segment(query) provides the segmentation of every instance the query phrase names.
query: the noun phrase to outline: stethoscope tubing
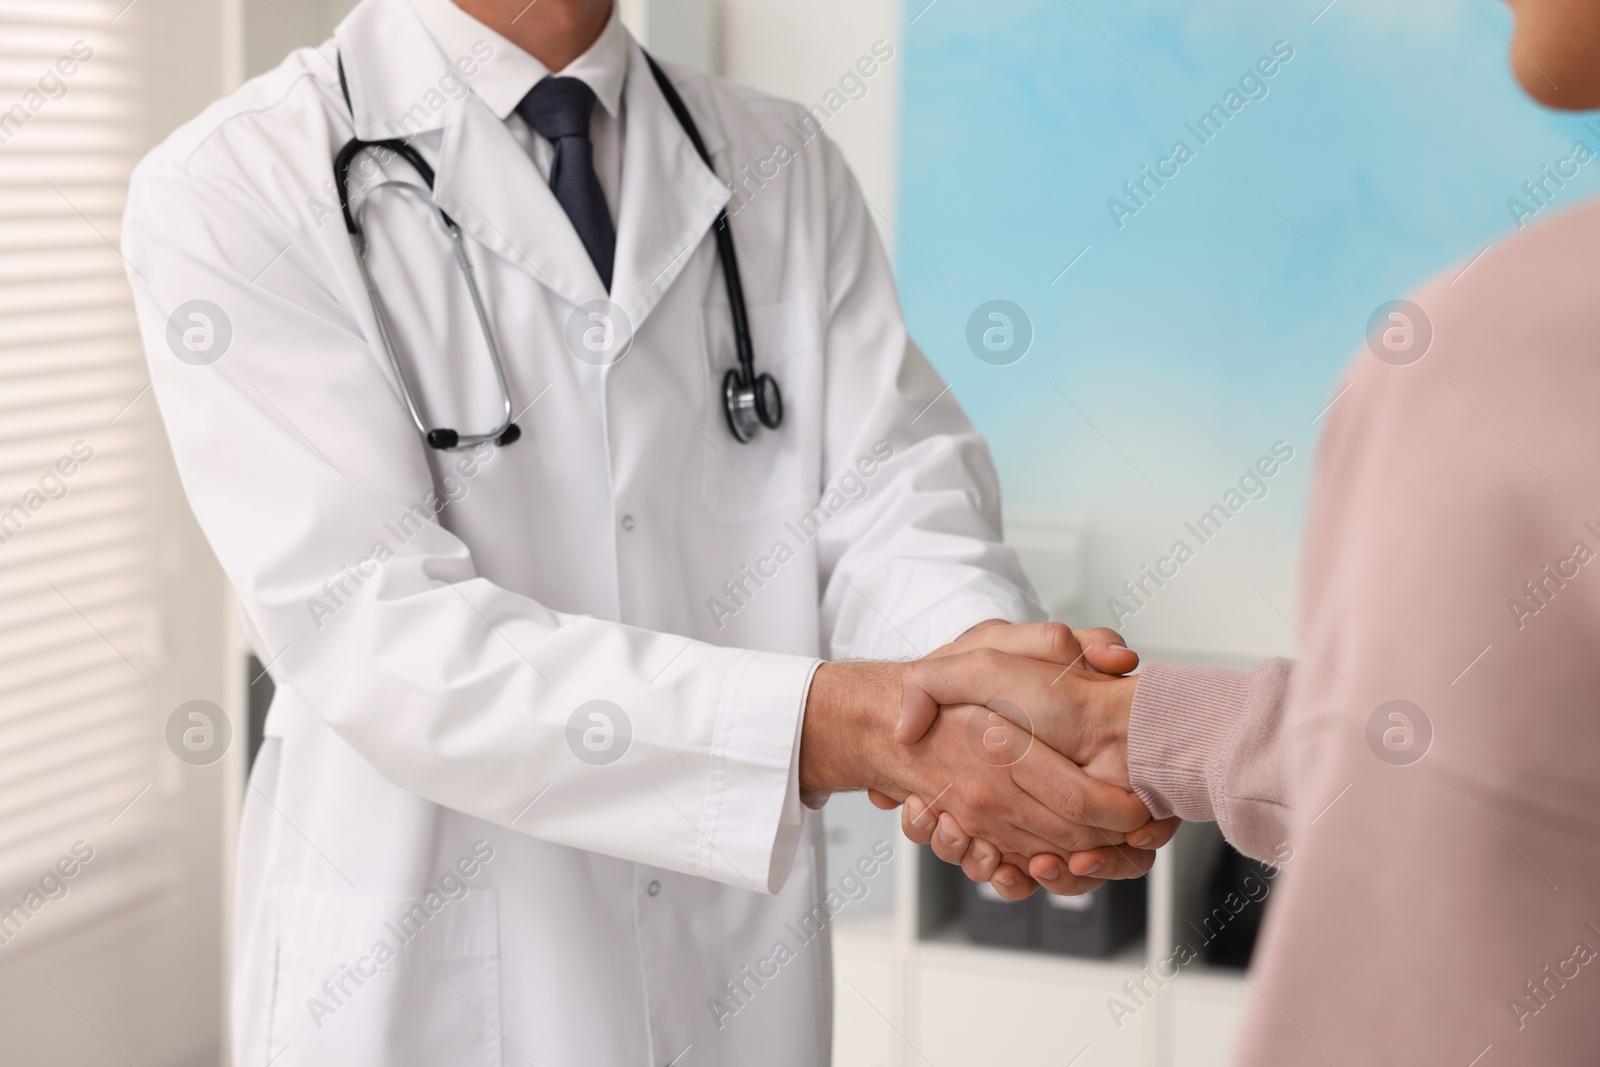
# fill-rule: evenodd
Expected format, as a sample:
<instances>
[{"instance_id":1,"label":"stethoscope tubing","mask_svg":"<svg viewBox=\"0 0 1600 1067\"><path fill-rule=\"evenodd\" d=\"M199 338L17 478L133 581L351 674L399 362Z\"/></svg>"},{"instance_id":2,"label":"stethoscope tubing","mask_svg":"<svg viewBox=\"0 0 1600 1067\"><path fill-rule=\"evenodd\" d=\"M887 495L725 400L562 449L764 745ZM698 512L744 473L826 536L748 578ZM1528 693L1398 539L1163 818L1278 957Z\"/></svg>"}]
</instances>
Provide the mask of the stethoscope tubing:
<instances>
[{"instance_id":1,"label":"stethoscope tubing","mask_svg":"<svg viewBox=\"0 0 1600 1067\"><path fill-rule=\"evenodd\" d=\"M412 422L431 448L448 451L467 450L491 441L504 446L517 440L521 432L514 422L508 377L460 227L431 197L436 182L432 168L411 145L399 139L365 140L350 138L336 155L333 168L340 208L377 325L379 337ZM454 258L463 274L490 357L502 403L502 422L489 433L463 434L451 428L428 428L398 355L379 291L368 265L365 216L376 192L393 187L425 202L451 241ZM760 425L776 430L784 417L781 390L770 374L757 375L746 302L728 214L725 208L719 212L712 228L730 307L738 366L726 373L723 391L724 412L731 434L742 443L749 443ZM427 190L398 180L385 180L368 191L357 208L351 209L347 177L356 157L367 150L387 150L408 162L423 181ZM700 133L680 96L651 56L643 55L666 101L705 165L715 172ZM346 106L353 109L341 55L336 65Z\"/></svg>"}]
</instances>

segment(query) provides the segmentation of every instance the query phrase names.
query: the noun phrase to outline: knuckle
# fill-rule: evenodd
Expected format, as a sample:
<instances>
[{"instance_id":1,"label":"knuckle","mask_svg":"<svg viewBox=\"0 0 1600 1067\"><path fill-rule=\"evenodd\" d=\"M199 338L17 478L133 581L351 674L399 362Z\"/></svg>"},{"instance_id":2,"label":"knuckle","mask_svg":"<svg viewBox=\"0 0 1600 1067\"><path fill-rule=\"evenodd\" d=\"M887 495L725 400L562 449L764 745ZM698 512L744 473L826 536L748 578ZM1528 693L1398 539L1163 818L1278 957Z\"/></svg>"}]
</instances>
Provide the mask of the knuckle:
<instances>
[{"instance_id":1,"label":"knuckle","mask_svg":"<svg viewBox=\"0 0 1600 1067\"><path fill-rule=\"evenodd\" d=\"M1057 784L1056 791L1059 813L1070 822L1082 825L1089 825L1086 799L1081 789L1071 783Z\"/></svg>"},{"instance_id":2,"label":"knuckle","mask_svg":"<svg viewBox=\"0 0 1600 1067\"><path fill-rule=\"evenodd\" d=\"M997 649L987 646L983 646L970 653L974 665L980 672L991 672L996 669L1000 654Z\"/></svg>"},{"instance_id":3,"label":"knuckle","mask_svg":"<svg viewBox=\"0 0 1600 1067\"><path fill-rule=\"evenodd\" d=\"M1103 838L1091 828L1082 826L1071 826L1065 831L1072 839L1073 851L1078 852L1093 851L1099 846L1103 844Z\"/></svg>"},{"instance_id":4,"label":"knuckle","mask_svg":"<svg viewBox=\"0 0 1600 1067\"><path fill-rule=\"evenodd\" d=\"M1044 634L1049 652L1058 657L1067 653L1075 642L1071 629L1066 624L1059 622L1049 622L1044 624Z\"/></svg>"}]
</instances>

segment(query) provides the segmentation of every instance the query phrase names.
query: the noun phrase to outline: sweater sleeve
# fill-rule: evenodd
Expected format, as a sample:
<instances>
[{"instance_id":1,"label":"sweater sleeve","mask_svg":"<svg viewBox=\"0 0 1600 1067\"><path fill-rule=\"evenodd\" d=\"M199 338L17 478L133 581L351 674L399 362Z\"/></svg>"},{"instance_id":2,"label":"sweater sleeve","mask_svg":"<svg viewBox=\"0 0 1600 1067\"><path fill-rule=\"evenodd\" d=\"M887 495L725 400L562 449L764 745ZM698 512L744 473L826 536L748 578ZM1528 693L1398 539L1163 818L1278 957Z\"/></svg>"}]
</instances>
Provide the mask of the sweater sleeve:
<instances>
[{"instance_id":1,"label":"sweater sleeve","mask_svg":"<svg viewBox=\"0 0 1600 1067\"><path fill-rule=\"evenodd\" d=\"M1135 791L1157 819L1175 815L1191 821L1216 821L1228 841L1246 855L1267 860L1286 838L1289 815L1281 726L1294 661L1274 658L1252 672L1152 662L1141 672L1130 715L1128 746L1130 778Z\"/></svg>"}]
</instances>

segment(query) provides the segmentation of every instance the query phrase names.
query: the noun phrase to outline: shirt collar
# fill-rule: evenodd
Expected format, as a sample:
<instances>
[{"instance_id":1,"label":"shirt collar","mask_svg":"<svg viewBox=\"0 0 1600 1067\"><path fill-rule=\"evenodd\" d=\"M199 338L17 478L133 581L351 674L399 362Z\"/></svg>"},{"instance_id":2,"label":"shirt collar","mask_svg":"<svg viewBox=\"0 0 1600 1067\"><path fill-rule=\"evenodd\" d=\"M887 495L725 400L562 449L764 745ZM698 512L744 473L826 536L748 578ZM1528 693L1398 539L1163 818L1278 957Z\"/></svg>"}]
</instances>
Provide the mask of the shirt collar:
<instances>
[{"instance_id":1,"label":"shirt collar","mask_svg":"<svg viewBox=\"0 0 1600 1067\"><path fill-rule=\"evenodd\" d=\"M494 50L494 62L485 64L471 83L471 91L503 121L537 83L552 73L543 63L462 10L451 0L408 0L421 22L446 57L470 56L476 43L488 41ZM583 80L594 92L601 106L613 117L618 116L627 69L627 33L618 16L619 5L615 3L605 28L589 49L558 73Z\"/></svg>"}]
</instances>

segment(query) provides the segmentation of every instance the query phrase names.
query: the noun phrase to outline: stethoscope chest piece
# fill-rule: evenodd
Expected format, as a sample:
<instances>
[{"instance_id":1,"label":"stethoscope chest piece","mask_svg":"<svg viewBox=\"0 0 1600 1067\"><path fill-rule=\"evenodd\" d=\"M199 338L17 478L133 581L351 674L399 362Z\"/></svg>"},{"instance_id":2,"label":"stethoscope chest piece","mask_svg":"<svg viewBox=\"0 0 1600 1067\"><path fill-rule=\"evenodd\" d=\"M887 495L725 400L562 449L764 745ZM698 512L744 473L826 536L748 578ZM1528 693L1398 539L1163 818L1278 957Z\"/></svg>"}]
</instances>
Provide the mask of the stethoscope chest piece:
<instances>
[{"instance_id":1,"label":"stethoscope chest piece","mask_svg":"<svg viewBox=\"0 0 1600 1067\"><path fill-rule=\"evenodd\" d=\"M781 424L783 412L782 393L776 381L768 372L757 375L754 386L743 383L741 368L732 368L725 374L723 385L723 403L729 429L739 443L749 443L762 426L775 430Z\"/></svg>"}]
</instances>

